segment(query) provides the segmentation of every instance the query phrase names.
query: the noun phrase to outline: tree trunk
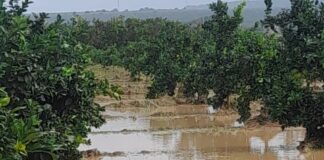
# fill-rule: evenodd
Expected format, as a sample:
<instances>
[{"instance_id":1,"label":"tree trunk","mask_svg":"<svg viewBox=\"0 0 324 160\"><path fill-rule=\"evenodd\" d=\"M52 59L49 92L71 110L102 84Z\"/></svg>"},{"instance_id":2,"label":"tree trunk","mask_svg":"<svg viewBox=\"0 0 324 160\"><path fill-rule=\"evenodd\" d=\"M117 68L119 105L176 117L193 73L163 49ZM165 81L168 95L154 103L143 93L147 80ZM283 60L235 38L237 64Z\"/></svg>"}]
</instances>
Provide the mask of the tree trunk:
<instances>
[{"instance_id":1,"label":"tree trunk","mask_svg":"<svg viewBox=\"0 0 324 160\"><path fill-rule=\"evenodd\" d=\"M301 149L306 146L302 146L305 145L306 145L312 148L324 148L324 126L318 126L314 127L307 127L306 129L306 133L305 140L301 145L300 147L302 147Z\"/></svg>"}]
</instances>

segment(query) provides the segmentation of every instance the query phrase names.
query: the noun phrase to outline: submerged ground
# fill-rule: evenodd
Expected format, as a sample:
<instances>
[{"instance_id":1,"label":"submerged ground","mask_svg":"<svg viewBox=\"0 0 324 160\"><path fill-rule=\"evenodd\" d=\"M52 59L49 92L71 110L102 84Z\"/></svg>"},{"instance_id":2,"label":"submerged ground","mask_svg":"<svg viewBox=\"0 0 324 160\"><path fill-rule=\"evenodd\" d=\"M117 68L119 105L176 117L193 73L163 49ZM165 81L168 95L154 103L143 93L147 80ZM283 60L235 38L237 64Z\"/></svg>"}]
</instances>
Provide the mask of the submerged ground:
<instances>
[{"instance_id":1,"label":"submerged ground","mask_svg":"<svg viewBox=\"0 0 324 160\"><path fill-rule=\"evenodd\" d=\"M112 82L121 86L125 92L120 102L107 97L97 97L96 101L101 105L105 106L106 110L103 115L107 121L101 128L93 130L89 137L92 142L89 146L83 145L79 149L83 151L89 151L84 154L86 160L97 160L101 159L108 160L137 160L149 159L160 160L180 160L184 159L205 160L270 160L320 160L324 159L324 150L318 151L308 151L303 153L296 149L300 141L303 141L305 132L303 128L289 128L282 132L280 127L274 124L270 124L262 127L255 124L251 124L247 127L236 122L238 116L235 112L228 110L222 110L214 113L207 105L195 105L183 103L180 99L169 97L164 97L154 100L145 100L146 89L150 82L145 78L138 82L131 82L128 72L118 68L101 69L97 66L90 69L96 72L99 78L107 78ZM253 108L257 114L258 105L254 104Z\"/></svg>"}]
</instances>

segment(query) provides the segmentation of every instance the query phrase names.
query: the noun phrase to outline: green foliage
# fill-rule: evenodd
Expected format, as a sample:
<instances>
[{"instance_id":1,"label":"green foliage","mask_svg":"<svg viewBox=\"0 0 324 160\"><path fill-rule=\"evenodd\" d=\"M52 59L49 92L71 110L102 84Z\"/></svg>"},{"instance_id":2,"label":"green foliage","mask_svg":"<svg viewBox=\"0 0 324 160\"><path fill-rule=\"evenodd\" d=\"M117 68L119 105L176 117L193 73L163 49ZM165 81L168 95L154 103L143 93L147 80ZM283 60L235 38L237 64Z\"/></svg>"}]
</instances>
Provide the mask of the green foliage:
<instances>
[{"instance_id":1,"label":"green foliage","mask_svg":"<svg viewBox=\"0 0 324 160\"><path fill-rule=\"evenodd\" d=\"M265 1L267 6L266 13L267 17L263 22L264 26L275 33L275 35L259 33L252 30L239 30L238 27L241 22L240 14L242 5L234 12L234 17L227 16L227 8L226 3L218 2L211 5L211 9L215 11L211 19L205 23L204 28L209 32L216 44L216 50L203 58L197 68L199 71L192 72L196 78L191 79L187 85L199 83L207 84L204 89L201 87L203 93L211 89L215 92L215 96L210 99L210 103L215 107L219 107L223 105L225 98L231 94L235 94L239 95L237 102L236 107L241 116L240 121L246 121L250 116L250 102L257 100L261 100L264 104L262 112L269 120L279 122L283 127L296 126L304 126L307 130L306 141L311 142L317 146L323 145L323 130L322 125L324 120L322 115L324 110L322 102L323 97L323 92L314 90L311 85L316 81L323 82L323 53L320 46L323 46L322 36L324 24L323 17L324 4L317 1L306 0L308 1L292 1L292 6L291 10L285 10L275 16L271 16L272 1ZM208 79L207 81L202 78Z\"/></svg>"},{"instance_id":2,"label":"green foliage","mask_svg":"<svg viewBox=\"0 0 324 160\"><path fill-rule=\"evenodd\" d=\"M238 29L242 20L240 16L243 4L234 11L234 18L227 15L227 4L220 1L211 5L214 14L211 19L204 24L204 28L212 37L216 44L216 50L208 53L200 59L195 71L191 72L192 76L186 84L191 87L201 83L205 84L197 90L197 92L205 93L212 88L215 94L209 101L214 107L219 107L223 105L225 98L231 94L235 94L239 95L237 102L236 107L241 116L240 120L244 121L250 118L250 102L257 100L261 100L264 104L262 112L269 120L279 122L283 127L296 126L304 126L307 130L306 141L311 142L317 146L323 145L323 129L322 125L324 120L322 115L324 110L322 102L324 92L313 89L312 84L317 81L323 82L323 51L321 46L323 46L323 16L324 4L317 1L291 1L292 5L291 10L285 10L275 16L271 16L271 10L272 2L267 0L266 18L262 23L268 30L277 34L271 36L271 32L267 35L251 30L242 30Z\"/></svg>"},{"instance_id":3,"label":"green foliage","mask_svg":"<svg viewBox=\"0 0 324 160\"><path fill-rule=\"evenodd\" d=\"M226 48L230 49L229 48L234 45L232 40L235 32L243 21L242 12L244 7L246 3L245 2L239 5L233 12L233 16L229 15L227 3L225 3L220 0L218 0L217 3L211 3L210 8L214 13L211 18L211 20L205 22L203 26L203 28L211 34L212 38L216 41L217 45L216 49L221 51Z\"/></svg>"},{"instance_id":4,"label":"green foliage","mask_svg":"<svg viewBox=\"0 0 324 160\"><path fill-rule=\"evenodd\" d=\"M277 60L278 64L272 67L277 68L281 75L271 76L272 83L270 85L271 89L268 94L263 95L267 110L273 119L280 122L284 126L296 126L303 125L307 130L307 134L306 141L312 142L316 145L323 145L324 130L321 126L324 120L322 115L324 110L322 101L323 97L323 92L314 90L312 84L317 81L323 82L323 75L324 71L323 62L323 51L321 47L324 44L322 34L324 30L324 3L316 0L294 1L293 0L291 9L282 12L275 16L267 16L263 23L272 30L279 35L280 43L279 52L279 56ZM272 7L268 4L268 8Z\"/></svg>"},{"instance_id":5,"label":"green foliage","mask_svg":"<svg viewBox=\"0 0 324 160\"><path fill-rule=\"evenodd\" d=\"M187 26L176 23L168 22L162 27L162 31L159 35L158 34L152 44L158 48L154 54L149 54L148 58L146 63L153 64L150 71L149 71L153 78L153 84L149 88L148 98L155 98L162 95L166 93L170 96L174 95L174 91L176 87L177 83L183 82L194 57L196 56L193 51L193 47L197 41L194 40L195 36L195 32L191 30Z\"/></svg>"},{"instance_id":6,"label":"green foliage","mask_svg":"<svg viewBox=\"0 0 324 160\"><path fill-rule=\"evenodd\" d=\"M236 38L239 32L238 30L243 19L241 15L245 3L243 3L234 10L234 15L230 16L228 13L228 8L227 4L219 0L218 2L210 5L210 7L214 14L209 21L206 21L203 27L206 32L203 37L209 37L209 39L199 41L203 41L200 51L198 51L199 56L194 60L196 65L192 70L185 83L185 91L187 95L192 96L196 93L200 96L208 93L208 90L213 90L216 95L209 101L216 107L221 107L225 98L234 92L235 86L240 77L236 77L236 55L233 51L239 41Z\"/></svg>"},{"instance_id":7,"label":"green foliage","mask_svg":"<svg viewBox=\"0 0 324 160\"><path fill-rule=\"evenodd\" d=\"M56 159L58 158L54 152L61 149L59 145L57 145L56 140L53 138L57 133L53 131L52 132L42 131L40 129L41 120L39 119L40 113L38 110L39 106L31 100L27 100L25 106L15 108L14 110L6 109L7 105L3 105L0 109L0 145L0 158L5 160L24 159L34 159L41 156L48 159ZM29 112L31 116L23 118L19 116L19 111L24 110ZM0 99L2 101L4 99L8 99L7 95L3 96L3 94ZM6 94L6 92L1 89L0 92Z\"/></svg>"},{"instance_id":8,"label":"green foliage","mask_svg":"<svg viewBox=\"0 0 324 160\"><path fill-rule=\"evenodd\" d=\"M198 96L197 102L206 102L200 97L206 97L211 90L216 94L207 101L216 108L224 106L225 99L232 94L238 95L235 107L241 116L240 121L247 121L251 115L250 102L258 100L263 102L262 115L269 120L279 122L283 127L302 126L307 129L306 140L320 146L323 142L323 109L324 92L313 87L314 82L324 82L324 4L317 1L308 0L302 1L292 0L291 10L285 10L272 17L272 0L266 0L265 18L262 22L268 33L257 32L261 28L242 29L244 2L237 6L230 15L228 4L220 1L209 5L214 15L202 25L192 26L159 18L142 20L119 17L105 22L96 19L90 23L79 17L73 18L71 23L64 23L59 15L57 21L45 26L46 14L41 14L32 20L22 15L29 3L27 0L21 7L11 0L11 9L7 10L1 4L0 13L0 43L2 47L0 51L0 86L6 87L0 91L1 122L1 126L5 132L0 132L3 137L0 141L13 147L0 146L0 151L8 152L14 156L38 156L37 160L45 154L33 154L36 148L49 156L56 155L60 159L77 159L77 148L84 140L91 127L98 127L104 122L99 113L104 109L92 101L97 94L104 94L120 99L121 90L105 81L96 81L94 74L85 70L88 65L98 62L104 66L121 66L130 71L132 78L140 80L141 73L153 79L147 97L154 98L167 94L172 97L178 84L182 84L184 88L184 95L189 98ZM33 148L27 137L35 138L32 142L43 146ZM17 136L7 135L18 132ZM9 125L15 127L5 128Z\"/></svg>"},{"instance_id":9,"label":"green foliage","mask_svg":"<svg viewBox=\"0 0 324 160\"><path fill-rule=\"evenodd\" d=\"M131 75L134 80L139 79L141 73L152 78L154 82L150 88L147 97L151 98L155 98L166 94L173 95L177 83L183 82L194 57L196 56L194 52L195 47L199 46L198 36L201 31L197 31L182 23L168 21L160 18L143 20L131 19L126 20L121 17L105 22L95 20L92 25L83 28L89 28L90 31L86 37L81 39L89 39L89 41L83 43L94 47L97 49L92 51L91 56L95 63L99 63L105 66L115 65L123 67L130 71Z\"/></svg>"},{"instance_id":10,"label":"green foliage","mask_svg":"<svg viewBox=\"0 0 324 160\"><path fill-rule=\"evenodd\" d=\"M312 86L315 82L323 83L323 51L321 46L323 46L323 16L324 4L317 1L306 0L308 1L292 1L292 6L291 10L286 10L275 16L270 16L272 1L266 1L267 7L267 16L263 23L266 28L276 34L272 35L270 32L266 34L260 33L253 30L240 30L238 26L241 22L240 15L240 6L236 11L237 18L232 18L227 14L227 7L225 3L220 2L210 5L215 13L211 20L206 22L204 27L216 43L216 50L208 53L200 59L195 71L191 72L192 75L186 85L192 86L196 86L203 83L202 87L198 87L196 92L205 93L209 90L213 90L215 94L208 102L217 108L222 106L225 98L232 94L237 94L238 96L236 107L241 116L240 121L246 121L250 116L250 102L257 100L261 100L264 105L262 112L268 120L279 122L283 127L298 126L303 126L307 129L306 141L313 143L315 147L323 145L323 129L322 125L324 120L322 115L324 110L322 101L323 97L323 91L314 89ZM236 28L232 26L228 24L236 24Z\"/></svg>"},{"instance_id":11,"label":"green foliage","mask_svg":"<svg viewBox=\"0 0 324 160\"><path fill-rule=\"evenodd\" d=\"M5 93L4 89L0 89L0 99L1 97L0 102L0 107L4 107L7 106L10 102L10 98L6 92Z\"/></svg>"},{"instance_id":12,"label":"green foliage","mask_svg":"<svg viewBox=\"0 0 324 160\"><path fill-rule=\"evenodd\" d=\"M0 86L5 87L1 91L0 105L2 118L4 119L1 123L1 141L5 141L0 148L0 157L3 159L50 159L79 159L77 148L84 141L91 127L98 127L105 122L99 113L105 110L93 101L97 93L103 93L120 99L119 93L114 92L119 89L109 84L107 81L103 82L96 80L93 73L85 70L91 61L89 54L91 48L86 46L79 42L82 37L81 33L85 28L86 24L79 22L71 26L65 25L59 16L55 23L45 25L46 14L41 14L32 20L23 15L30 2L10 0L8 9L4 7L4 1L0 2L0 43L3 47L0 50Z\"/></svg>"}]
</instances>

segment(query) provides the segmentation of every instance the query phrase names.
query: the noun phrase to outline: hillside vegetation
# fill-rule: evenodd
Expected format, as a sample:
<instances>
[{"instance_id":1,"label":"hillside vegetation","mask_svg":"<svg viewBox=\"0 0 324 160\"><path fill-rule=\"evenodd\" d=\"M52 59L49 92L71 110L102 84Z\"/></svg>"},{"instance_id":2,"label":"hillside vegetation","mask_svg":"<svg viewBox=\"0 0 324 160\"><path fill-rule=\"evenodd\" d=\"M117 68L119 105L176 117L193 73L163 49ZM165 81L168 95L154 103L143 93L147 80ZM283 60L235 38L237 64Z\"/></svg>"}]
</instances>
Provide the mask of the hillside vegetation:
<instances>
[{"instance_id":1,"label":"hillside vegetation","mask_svg":"<svg viewBox=\"0 0 324 160\"><path fill-rule=\"evenodd\" d=\"M203 23L203 19L212 15L213 13L207 5L193 6L188 6L182 9L158 9L144 8L140 10L134 11L120 11L116 10L110 11L105 10L91 11L81 12L59 13L53 13L49 14L50 18L49 21L52 22L55 20L57 15L60 14L64 20L68 20L77 15L81 16L87 20L91 21L94 19L98 19L104 21L121 16L128 18L148 19L151 18L165 18L169 20L182 22L185 23ZM264 11L266 7L264 4L263 0L252 0L247 2L247 4L243 12L244 21L243 22L243 26L250 27L254 25L254 23L259 21L265 17ZM271 13L275 14L279 13L283 9L287 9L291 6L289 0L274 0L273 12ZM240 4L241 1L231 2L228 3L230 15L233 9Z\"/></svg>"}]
</instances>

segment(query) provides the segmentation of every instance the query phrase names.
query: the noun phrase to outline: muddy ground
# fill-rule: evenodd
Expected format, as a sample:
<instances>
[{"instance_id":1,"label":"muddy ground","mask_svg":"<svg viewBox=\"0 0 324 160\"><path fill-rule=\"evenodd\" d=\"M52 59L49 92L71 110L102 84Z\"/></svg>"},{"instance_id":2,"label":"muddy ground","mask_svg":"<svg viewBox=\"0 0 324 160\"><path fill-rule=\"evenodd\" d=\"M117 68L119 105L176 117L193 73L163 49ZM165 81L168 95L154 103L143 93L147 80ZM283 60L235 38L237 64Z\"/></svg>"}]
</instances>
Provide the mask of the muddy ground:
<instances>
[{"instance_id":1,"label":"muddy ground","mask_svg":"<svg viewBox=\"0 0 324 160\"><path fill-rule=\"evenodd\" d=\"M307 160L324 160L324 151L309 151L306 153L299 152L296 148L303 139L305 132L303 128L290 128L284 131L276 124L266 124L266 126L261 126L251 121L248 126L235 122L238 117L236 112L230 109L217 111L214 111L206 105L199 105L187 104L175 97L163 97L153 100L149 100L145 99L145 94L150 83L149 79L144 77L138 82L131 81L129 73L122 69L116 67L114 68L101 69L95 65L91 70L96 72L98 78L107 78L113 83L121 86L125 93L120 102L109 97L97 96L96 101L107 109L103 114L107 122L101 128L93 130L89 137L92 142L90 146L82 145L79 150L84 151L84 159L89 160L97 160L101 159L108 160L148 159L157 160L185 160L189 159L200 160L211 160L215 159L226 160ZM250 105L253 109L254 116L258 115L258 111L260 104L256 102Z\"/></svg>"}]
</instances>

